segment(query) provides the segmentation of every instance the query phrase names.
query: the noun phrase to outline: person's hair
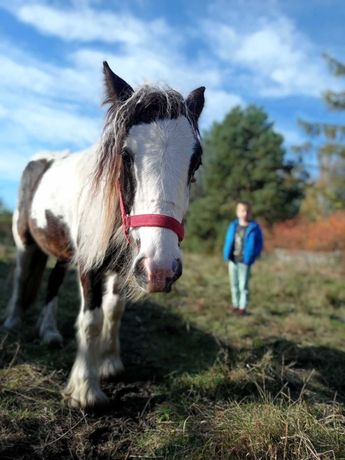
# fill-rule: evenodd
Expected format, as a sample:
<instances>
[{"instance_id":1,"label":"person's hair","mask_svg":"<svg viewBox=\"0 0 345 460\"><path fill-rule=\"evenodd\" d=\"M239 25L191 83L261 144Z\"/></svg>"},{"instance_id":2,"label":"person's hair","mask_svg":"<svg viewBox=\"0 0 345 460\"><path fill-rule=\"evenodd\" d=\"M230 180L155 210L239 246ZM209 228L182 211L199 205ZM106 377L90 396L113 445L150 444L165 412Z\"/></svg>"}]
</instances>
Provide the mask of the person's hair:
<instances>
[{"instance_id":1,"label":"person's hair","mask_svg":"<svg viewBox=\"0 0 345 460\"><path fill-rule=\"evenodd\" d=\"M237 206L241 204L241 205L245 206L248 211L251 211L252 209L251 203L247 201L243 200L241 200L237 202Z\"/></svg>"}]
</instances>

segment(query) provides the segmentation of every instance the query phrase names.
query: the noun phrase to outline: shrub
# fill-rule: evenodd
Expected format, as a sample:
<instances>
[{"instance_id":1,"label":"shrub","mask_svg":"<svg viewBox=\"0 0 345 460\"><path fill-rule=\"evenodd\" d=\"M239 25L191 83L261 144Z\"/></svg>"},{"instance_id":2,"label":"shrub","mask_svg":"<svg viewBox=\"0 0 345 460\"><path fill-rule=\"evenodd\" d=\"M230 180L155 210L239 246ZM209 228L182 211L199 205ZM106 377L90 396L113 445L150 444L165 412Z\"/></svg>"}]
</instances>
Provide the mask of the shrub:
<instances>
[{"instance_id":1,"label":"shrub","mask_svg":"<svg viewBox=\"0 0 345 460\"><path fill-rule=\"evenodd\" d=\"M274 224L271 228L265 227L265 249L270 250L277 248L294 249L314 251L338 251L345 252L345 211L338 211L329 216L320 218L315 221L309 221L302 217L300 217Z\"/></svg>"}]
</instances>

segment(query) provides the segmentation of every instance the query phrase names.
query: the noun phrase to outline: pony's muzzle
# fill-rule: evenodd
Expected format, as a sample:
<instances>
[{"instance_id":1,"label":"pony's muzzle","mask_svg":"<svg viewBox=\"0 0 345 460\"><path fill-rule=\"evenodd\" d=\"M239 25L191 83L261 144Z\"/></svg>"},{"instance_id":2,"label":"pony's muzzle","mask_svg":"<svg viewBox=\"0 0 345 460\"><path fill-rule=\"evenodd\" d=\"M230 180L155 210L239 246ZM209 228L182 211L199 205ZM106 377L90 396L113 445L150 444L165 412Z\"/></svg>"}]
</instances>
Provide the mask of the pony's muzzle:
<instances>
[{"instance_id":1,"label":"pony's muzzle","mask_svg":"<svg viewBox=\"0 0 345 460\"><path fill-rule=\"evenodd\" d=\"M151 259L150 258L142 257L135 262L134 273L137 282L142 289L149 293L158 292L170 292L173 284L182 274L182 263L180 259L174 259L170 268L160 266Z\"/></svg>"}]
</instances>

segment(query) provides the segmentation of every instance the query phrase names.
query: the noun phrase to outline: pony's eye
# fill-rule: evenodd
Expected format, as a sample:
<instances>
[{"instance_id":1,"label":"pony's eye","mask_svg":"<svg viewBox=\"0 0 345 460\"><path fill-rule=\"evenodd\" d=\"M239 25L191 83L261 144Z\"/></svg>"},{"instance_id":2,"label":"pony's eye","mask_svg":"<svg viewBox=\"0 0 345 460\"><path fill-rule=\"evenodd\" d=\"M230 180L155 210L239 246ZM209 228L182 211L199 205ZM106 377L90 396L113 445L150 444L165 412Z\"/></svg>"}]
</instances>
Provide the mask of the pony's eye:
<instances>
[{"instance_id":1,"label":"pony's eye","mask_svg":"<svg viewBox=\"0 0 345 460\"><path fill-rule=\"evenodd\" d=\"M194 165L193 172L191 176L190 182L193 183L197 182L196 181L196 179L195 175L197 171L202 164L202 162L200 158L197 163Z\"/></svg>"},{"instance_id":2,"label":"pony's eye","mask_svg":"<svg viewBox=\"0 0 345 460\"><path fill-rule=\"evenodd\" d=\"M202 164L202 161L201 158L197 164L196 169L195 167L194 173L197 171Z\"/></svg>"},{"instance_id":3,"label":"pony's eye","mask_svg":"<svg viewBox=\"0 0 345 460\"><path fill-rule=\"evenodd\" d=\"M126 147L122 150L122 158L126 161L132 161L133 159L133 155L131 151Z\"/></svg>"}]
</instances>

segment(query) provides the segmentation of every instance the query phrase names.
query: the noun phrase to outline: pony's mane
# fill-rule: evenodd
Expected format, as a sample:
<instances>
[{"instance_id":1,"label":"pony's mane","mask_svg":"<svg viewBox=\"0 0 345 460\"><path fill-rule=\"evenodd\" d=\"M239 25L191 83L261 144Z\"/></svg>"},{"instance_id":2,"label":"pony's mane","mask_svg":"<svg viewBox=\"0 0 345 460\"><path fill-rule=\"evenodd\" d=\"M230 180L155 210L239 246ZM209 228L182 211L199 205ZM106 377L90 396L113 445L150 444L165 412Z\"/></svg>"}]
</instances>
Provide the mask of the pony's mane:
<instances>
[{"instance_id":1,"label":"pony's mane","mask_svg":"<svg viewBox=\"0 0 345 460\"><path fill-rule=\"evenodd\" d=\"M173 119L183 115L188 118L193 127L197 132L197 127L190 116L185 102L181 94L168 87L153 86L145 84L132 93L130 97L123 101L108 96L103 103L110 104L106 117L104 128L100 143L97 149L97 156L93 166L90 191L93 204L97 217L94 224L97 228L87 230L88 236L90 236L90 230L93 234L91 245L90 238L85 238L79 233L79 245L77 260L84 271L101 265L109 251L114 253L114 257L124 259L123 252L126 246L121 228L121 216L119 210L119 184L122 178L123 169L122 156L123 145L131 126L141 123L148 123L161 119ZM85 223L89 219L85 214ZM88 213L89 209L83 212Z\"/></svg>"}]
</instances>

